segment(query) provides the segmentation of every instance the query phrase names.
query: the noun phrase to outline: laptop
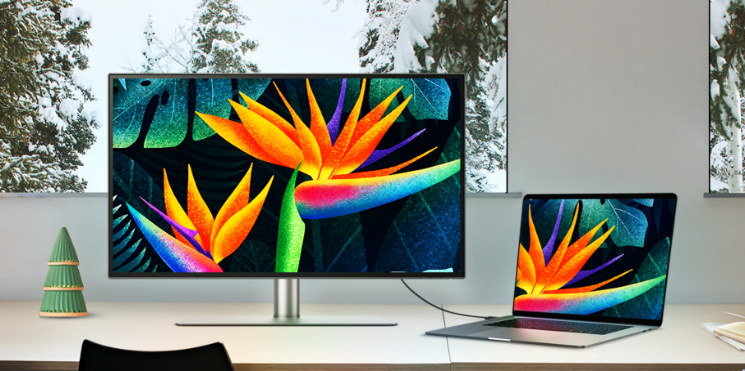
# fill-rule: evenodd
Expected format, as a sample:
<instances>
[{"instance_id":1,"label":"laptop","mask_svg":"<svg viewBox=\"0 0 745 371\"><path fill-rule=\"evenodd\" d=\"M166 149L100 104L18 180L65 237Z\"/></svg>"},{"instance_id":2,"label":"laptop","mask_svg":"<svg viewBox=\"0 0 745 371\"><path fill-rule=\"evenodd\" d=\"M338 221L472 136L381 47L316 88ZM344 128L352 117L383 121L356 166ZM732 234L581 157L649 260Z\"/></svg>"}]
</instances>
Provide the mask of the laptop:
<instances>
[{"instance_id":1,"label":"laptop","mask_svg":"<svg viewBox=\"0 0 745 371\"><path fill-rule=\"evenodd\" d=\"M557 345L573 347L586 347L660 328L662 322L677 196L673 194L561 194L545 195L531 194L523 198L513 302L512 315L426 332L427 335L448 336L496 341Z\"/></svg>"}]
</instances>

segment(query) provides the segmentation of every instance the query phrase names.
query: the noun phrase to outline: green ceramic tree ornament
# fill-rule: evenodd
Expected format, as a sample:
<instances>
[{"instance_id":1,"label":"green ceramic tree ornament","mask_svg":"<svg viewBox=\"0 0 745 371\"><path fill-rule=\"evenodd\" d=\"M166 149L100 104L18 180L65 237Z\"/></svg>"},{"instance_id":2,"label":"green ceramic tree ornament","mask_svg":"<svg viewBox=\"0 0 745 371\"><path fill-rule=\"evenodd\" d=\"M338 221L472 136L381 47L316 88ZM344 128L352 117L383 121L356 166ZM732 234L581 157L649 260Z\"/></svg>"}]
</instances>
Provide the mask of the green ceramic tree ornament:
<instances>
[{"instance_id":1,"label":"green ceramic tree ornament","mask_svg":"<svg viewBox=\"0 0 745 371\"><path fill-rule=\"evenodd\" d=\"M59 233L48 263L48 271L44 286L44 294L41 305L40 316L51 317L79 317L88 315L82 292L84 288L78 268L79 261L68 231L63 227Z\"/></svg>"}]
</instances>

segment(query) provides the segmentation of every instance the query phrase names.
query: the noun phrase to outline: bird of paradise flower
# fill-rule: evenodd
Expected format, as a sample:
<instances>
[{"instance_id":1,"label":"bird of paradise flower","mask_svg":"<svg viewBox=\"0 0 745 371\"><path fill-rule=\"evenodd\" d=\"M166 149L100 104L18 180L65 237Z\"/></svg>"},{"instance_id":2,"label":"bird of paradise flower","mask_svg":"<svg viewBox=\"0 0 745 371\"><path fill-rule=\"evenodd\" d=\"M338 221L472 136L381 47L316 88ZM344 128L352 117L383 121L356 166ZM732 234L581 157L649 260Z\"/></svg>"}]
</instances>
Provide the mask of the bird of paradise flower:
<instances>
[{"instance_id":1,"label":"bird of paradise flower","mask_svg":"<svg viewBox=\"0 0 745 371\"><path fill-rule=\"evenodd\" d=\"M166 170L163 170L163 187L166 210L165 214L141 197L142 201L158 213L173 228L173 236L162 230L140 213L128 203L126 205L140 230L157 253L174 272L223 272L218 264L237 249L252 229L257 219L273 180L273 176L263 189L253 200L249 202L252 164L246 174L223 205L215 218L199 193L190 165L188 169L187 202L187 212L182 208L170 186Z\"/></svg>"},{"instance_id":2,"label":"bird of paradise flower","mask_svg":"<svg viewBox=\"0 0 745 371\"><path fill-rule=\"evenodd\" d=\"M229 100L240 119L241 123L202 113L196 112L210 127L228 142L248 154L265 162L299 170L313 179L296 186L294 194L297 211L302 218L316 219L340 216L362 211L403 198L443 181L460 170L460 159L425 169L396 174L392 174L434 151L436 147L398 165L380 170L357 172L405 145L421 134L424 130L418 132L392 148L376 151L377 145L410 101L411 96L383 118L384 113L402 87L395 91L360 120L359 116L364 96L366 79L362 80L360 94L341 132L337 135L345 99L346 79L342 80L342 86L336 110L327 125L311 89L309 80L305 79L310 109L310 128L303 122L290 105L275 83L275 87L293 119L294 126L270 109L240 93L248 108Z\"/></svg>"},{"instance_id":3,"label":"bird of paradise flower","mask_svg":"<svg viewBox=\"0 0 745 371\"><path fill-rule=\"evenodd\" d=\"M555 226L546 246L542 247L533 222L531 210L529 206L529 223L530 243L528 251L520 244L516 285L527 293L516 297L514 304L515 310L524 311L576 314L590 314L606 309L642 294L664 280L666 275L645 281L616 288L594 291L632 271L628 270L605 281L587 286L574 288L563 288L589 276L603 269L622 257L623 253L593 270L581 271L585 263L614 230L614 226L590 244L590 242L597 232L605 223L607 219L588 232L570 245L570 240L577 221L578 205L575 211L572 223L567 233L552 256L558 233L564 201L561 202Z\"/></svg>"}]
</instances>

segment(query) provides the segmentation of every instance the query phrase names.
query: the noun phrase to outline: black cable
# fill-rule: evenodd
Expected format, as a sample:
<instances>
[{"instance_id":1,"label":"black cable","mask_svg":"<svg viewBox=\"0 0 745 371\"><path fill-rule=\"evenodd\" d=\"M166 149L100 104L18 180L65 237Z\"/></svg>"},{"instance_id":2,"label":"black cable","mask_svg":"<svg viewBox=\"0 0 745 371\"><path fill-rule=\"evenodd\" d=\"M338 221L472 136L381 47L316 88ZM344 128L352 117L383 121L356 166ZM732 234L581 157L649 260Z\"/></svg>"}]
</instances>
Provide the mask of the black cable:
<instances>
[{"instance_id":1,"label":"black cable","mask_svg":"<svg viewBox=\"0 0 745 371\"><path fill-rule=\"evenodd\" d=\"M415 295L420 299L431 306L432 306L444 312L445 312L457 315L476 318L486 319L493 318L492 316L488 316L486 317L482 316L478 316L466 314L459 313L447 310L446 310L431 303L418 294L412 289L407 285L403 279L401 279L401 282Z\"/></svg>"}]
</instances>

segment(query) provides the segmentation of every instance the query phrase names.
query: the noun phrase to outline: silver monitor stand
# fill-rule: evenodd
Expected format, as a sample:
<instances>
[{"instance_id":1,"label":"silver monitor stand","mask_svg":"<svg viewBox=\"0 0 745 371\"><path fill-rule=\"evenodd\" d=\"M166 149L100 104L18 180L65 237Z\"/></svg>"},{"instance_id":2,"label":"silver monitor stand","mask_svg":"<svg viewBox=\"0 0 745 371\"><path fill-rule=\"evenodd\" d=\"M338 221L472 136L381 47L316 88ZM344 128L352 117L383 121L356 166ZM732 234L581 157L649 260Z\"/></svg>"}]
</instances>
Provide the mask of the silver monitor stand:
<instances>
[{"instance_id":1,"label":"silver monitor stand","mask_svg":"<svg viewBox=\"0 0 745 371\"><path fill-rule=\"evenodd\" d=\"M299 285L299 279L274 279L274 316L202 316L190 317L175 324L181 326L394 326L398 323L374 316L300 316Z\"/></svg>"}]
</instances>

